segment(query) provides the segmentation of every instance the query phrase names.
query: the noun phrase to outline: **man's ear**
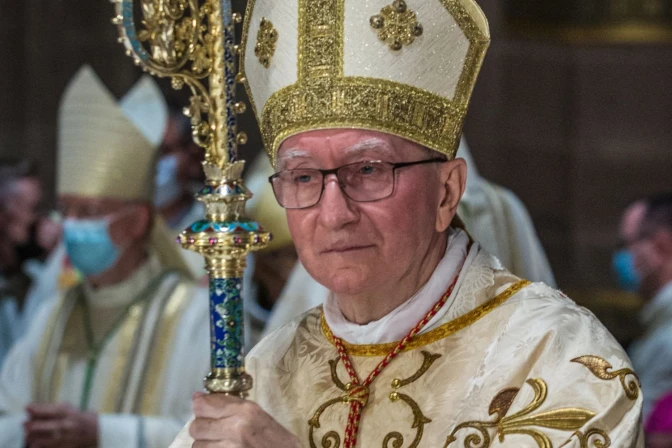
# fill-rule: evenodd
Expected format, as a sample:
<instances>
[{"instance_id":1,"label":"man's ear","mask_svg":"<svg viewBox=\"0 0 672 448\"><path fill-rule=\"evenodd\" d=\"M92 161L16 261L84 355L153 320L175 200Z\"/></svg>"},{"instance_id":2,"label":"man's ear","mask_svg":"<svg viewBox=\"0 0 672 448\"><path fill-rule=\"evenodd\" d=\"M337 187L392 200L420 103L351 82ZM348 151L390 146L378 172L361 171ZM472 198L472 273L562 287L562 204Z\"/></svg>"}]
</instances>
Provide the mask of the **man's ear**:
<instances>
[{"instance_id":1,"label":"man's ear","mask_svg":"<svg viewBox=\"0 0 672 448\"><path fill-rule=\"evenodd\" d=\"M458 205L466 188L467 169L466 162L460 158L441 164L439 169L440 185L440 199L437 212L436 225L437 232L444 232L449 226L457 212Z\"/></svg>"}]
</instances>

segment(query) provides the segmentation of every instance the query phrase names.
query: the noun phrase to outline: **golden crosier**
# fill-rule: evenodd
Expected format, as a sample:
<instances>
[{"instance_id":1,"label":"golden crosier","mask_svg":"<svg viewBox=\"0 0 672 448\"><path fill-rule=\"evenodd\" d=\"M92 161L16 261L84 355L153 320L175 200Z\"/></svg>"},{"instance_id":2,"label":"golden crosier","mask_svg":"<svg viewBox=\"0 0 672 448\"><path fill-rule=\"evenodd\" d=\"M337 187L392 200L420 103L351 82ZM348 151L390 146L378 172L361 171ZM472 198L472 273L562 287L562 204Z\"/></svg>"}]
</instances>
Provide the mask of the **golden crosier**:
<instances>
[{"instance_id":1,"label":"golden crosier","mask_svg":"<svg viewBox=\"0 0 672 448\"><path fill-rule=\"evenodd\" d=\"M245 217L245 205L252 195L241 181L245 162L237 158L237 145L247 143L247 134L237 131L237 115L245 113L247 105L235 100L236 85L241 79L236 70L236 61L239 51L235 43L235 24L241 22L241 16L232 12L230 0L113 0L117 15L112 22L117 25L128 55L144 70L158 77L170 77L174 90L189 86L192 95L184 113L191 119L193 140L206 151L204 166L206 184L197 195L197 199L205 204L206 216L182 232L178 239L184 248L195 251L202 255L210 278L211 340L211 371L204 383L209 391L245 397L252 384L252 378L245 373L242 321L242 280L247 252L265 247L271 236L261 226ZM135 10L141 11L142 18L136 30Z\"/></svg>"}]
</instances>

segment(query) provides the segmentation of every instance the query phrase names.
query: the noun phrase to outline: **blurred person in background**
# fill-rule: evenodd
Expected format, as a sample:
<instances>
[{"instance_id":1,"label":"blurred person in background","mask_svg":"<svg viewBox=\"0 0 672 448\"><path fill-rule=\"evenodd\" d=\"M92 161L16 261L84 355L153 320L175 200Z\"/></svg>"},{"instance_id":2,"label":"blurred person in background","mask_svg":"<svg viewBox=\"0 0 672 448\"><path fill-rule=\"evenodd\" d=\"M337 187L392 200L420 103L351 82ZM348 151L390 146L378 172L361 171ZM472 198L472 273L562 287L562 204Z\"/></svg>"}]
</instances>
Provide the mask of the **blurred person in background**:
<instances>
[{"instance_id":1,"label":"blurred person in background","mask_svg":"<svg viewBox=\"0 0 672 448\"><path fill-rule=\"evenodd\" d=\"M60 240L60 225L54 221L38 214L38 208L42 200L42 188L34 165L24 160L16 161L0 161L0 233L3 237L0 241L0 367L10 348L24 332L30 318L42 302L42 297L29 293L49 265L47 259Z\"/></svg>"},{"instance_id":2,"label":"blurred person in background","mask_svg":"<svg viewBox=\"0 0 672 448\"><path fill-rule=\"evenodd\" d=\"M516 275L534 282L543 282L551 286L556 286L554 275L530 217L524 205L514 193L483 178L478 171L465 138L462 137L457 155L467 161L467 172L466 189L458 208L458 214L469 234L488 251L499 259L504 266ZM301 264L297 263L281 295L268 320L264 335L268 334L290 321L300 314L324 302L328 294L328 290L313 279ZM274 230L272 222L267 228Z\"/></svg>"},{"instance_id":3,"label":"blurred person in background","mask_svg":"<svg viewBox=\"0 0 672 448\"><path fill-rule=\"evenodd\" d=\"M667 392L672 392L672 193L637 201L629 206L623 215L620 227L620 235L623 248L614 255L614 267L620 283L626 289L639 292L646 302L640 314L640 319L645 330L643 336L634 342L629 350L632 361L641 381L644 398L643 413L645 422L657 400Z\"/></svg>"},{"instance_id":4,"label":"blurred person in background","mask_svg":"<svg viewBox=\"0 0 672 448\"><path fill-rule=\"evenodd\" d=\"M167 228L151 206L156 151L164 131L167 117L166 107L157 85L146 76L118 104L90 67L83 67L64 93L59 116L58 197L63 221L63 241L70 261L84 276L83 281L44 306L34 317L25 337L12 348L0 373L0 444L3 448L62 447L166 447L189 416L191 394L201 388L201 379L209 364L206 290L196 287Z\"/></svg>"},{"instance_id":5,"label":"blurred person in background","mask_svg":"<svg viewBox=\"0 0 672 448\"><path fill-rule=\"evenodd\" d=\"M193 142L190 121L178 106L170 106L167 126L159 151L159 157L156 168L155 187L153 203L173 233L177 235L196 221L203 219L205 212L203 204L195 199L195 195L203 186L205 178L202 166L202 161L204 157L204 150ZM202 280L207 277L202 256L192 251L188 251L180 248L181 253L195 276Z\"/></svg>"}]
</instances>

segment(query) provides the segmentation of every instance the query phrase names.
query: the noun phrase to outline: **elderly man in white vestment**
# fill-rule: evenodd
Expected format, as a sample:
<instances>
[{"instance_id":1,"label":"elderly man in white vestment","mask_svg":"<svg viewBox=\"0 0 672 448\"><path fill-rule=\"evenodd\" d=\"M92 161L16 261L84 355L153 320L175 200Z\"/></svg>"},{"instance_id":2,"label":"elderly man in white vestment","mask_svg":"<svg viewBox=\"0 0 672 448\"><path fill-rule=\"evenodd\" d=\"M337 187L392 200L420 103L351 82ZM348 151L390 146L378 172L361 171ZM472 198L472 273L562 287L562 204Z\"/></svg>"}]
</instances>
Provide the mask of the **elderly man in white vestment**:
<instances>
[{"instance_id":1,"label":"elderly man in white vestment","mask_svg":"<svg viewBox=\"0 0 672 448\"><path fill-rule=\"evenodd\" d=\"M312 309L261 341L247 357L246 366L255 381L249 402L228 396L196 394L193 401L195 416L175 440L173 447L519 447L643 447L640 419L642 399L637 378L624 351L594 316L548 285L526 281L510 273L457 225L455 215L466 184L466 162L454 158L469 99L490 38L487 21L474 0L297 0L257 0L248 7L242 47L242 69L276 173L270 178L279 203L287 209L288 224L300 259L311 276L331 291L324 306ZM267 29L276 29L275 52L261 63L256 55L268 55Z\"/></svg>"},{"instance_id":2,"label":"elderly man in white vestment","mask_svg":"<svg viewBox=\"0 0 672 448\"><path fill-rule=\"evenodd\" d=\"M119 105L89 67L84 67L67 88L61 105L59 121L58 194L64 225L65 248L73 265L84 274L85 280L42 308L34 317L26 336L11 350L0 374L0 444L3 448L44 447L166 447L189 417L191 394L202 387L200 378L208 367L207 291L195 287L174 244L151 207L155 155L165 124L165 106L159 89L149 77L143 78Z\"/></svg>"}]
</instances>

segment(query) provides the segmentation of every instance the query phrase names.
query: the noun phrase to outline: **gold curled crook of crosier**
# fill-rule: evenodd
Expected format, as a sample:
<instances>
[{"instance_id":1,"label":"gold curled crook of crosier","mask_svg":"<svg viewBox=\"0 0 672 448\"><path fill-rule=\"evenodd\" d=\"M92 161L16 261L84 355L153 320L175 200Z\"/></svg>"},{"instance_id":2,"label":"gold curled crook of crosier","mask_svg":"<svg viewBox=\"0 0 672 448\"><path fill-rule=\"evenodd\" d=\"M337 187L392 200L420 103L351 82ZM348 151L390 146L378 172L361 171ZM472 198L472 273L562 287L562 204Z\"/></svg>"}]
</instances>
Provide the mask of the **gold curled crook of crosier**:
<instances>
[{"instance_id":1,"label":"gold curled crook of crosier","mask_svg":"<svg viewBox=\"0 0 672 448\"><path fill-rule=\"evenodd\" d=\"M451 446L457 439L456 434L461 431L469 429L477 431L467 435L464 440L464 448L478 447L487 448L491 446L492 440L488 430L495 428L500 443L504 442L506 436L516 434L529 436L533 438L539 448L552 448L553 446L548 436L536 427L568 431L575 431L570 437L578 437L583 447L592 436L601 436L602 440L596 440L596 446L606 447L610 445L609 437L602 431L596 429L590 430L584 434L578 431L596 415L592 411L579 408L563 408L531 415L543 405L547 397L547 384L542 379L532 378L525 382L534 389L534 398L524 409L510 416L506 416L520 389L516 388L505 389L495 396L489 407L489 415L495 415L495 420L486 421L471 421L463 423L454 428L446 440L444 448Z\"/></svg>"},{"instance_id":2,"label":"gold curled crook of crosier","mask_svg":"<svg viewBox=\"0 0 672 448\"><path fill-rule=\"evenodd\" d=\"M632 369L626 368L611 372L613 366L608 362L602 358L592 355L589 355L576 358L570 361L581 364L588 368L597 378L608 381L618 377L627 397L631 400L636 400L639 395L639 389L641 385L638 377Z\"/></svg>"},{"instance_id":3,"label":"gold curled crook of crosier","mask_svg":"<svg viewBox=\"0 0 672 448\"><path fill-rule=\"evenodd\" d=\"M178 91L186 85L191 91L190 103L184 110L192 125L194 141L206 150L206 161L221 168L227 163L235 161L237 145L247 141L244 133L236 134L235 130L227 129L227 114L244 112L245 108L242 103L233 103L235 84L226 81L225 71L235 66L235 54L238 49L229 49L227 29L231 24L226 24L222 12L222 6L218 0L110 0L115 4L116 14L113 21L120 31L119 41L126 46L126 52L142 70L158 77L170 77L172 87ZM137 3L142 16L137 29L134 15ZM233 22L241 22L241 16L233 13ZM203 82L208 79L207 87Z\"/></svg>"},{"instance_id":4,"label":"gold curled crook of crosier","mask_svg":"<svg viewBox=\"0 0 672 448\"><path fill-rule=\"evenodd\" d=\"M423 26L418 22L415 11L409 10L405 0L396 0L391 4L381 9L380 13L375 15L370 18L370 23L371 27L378 31L377 35L380 40L388 44L389 48L394 51L398 51L402 49L404 45L409 45L413 43L417 37L421 36L423 32Z\"/></svg>"}]
</instances>

